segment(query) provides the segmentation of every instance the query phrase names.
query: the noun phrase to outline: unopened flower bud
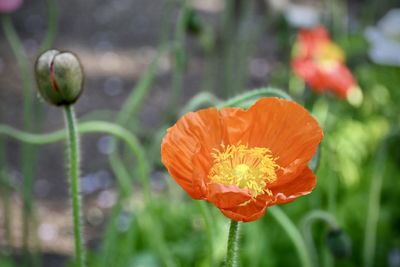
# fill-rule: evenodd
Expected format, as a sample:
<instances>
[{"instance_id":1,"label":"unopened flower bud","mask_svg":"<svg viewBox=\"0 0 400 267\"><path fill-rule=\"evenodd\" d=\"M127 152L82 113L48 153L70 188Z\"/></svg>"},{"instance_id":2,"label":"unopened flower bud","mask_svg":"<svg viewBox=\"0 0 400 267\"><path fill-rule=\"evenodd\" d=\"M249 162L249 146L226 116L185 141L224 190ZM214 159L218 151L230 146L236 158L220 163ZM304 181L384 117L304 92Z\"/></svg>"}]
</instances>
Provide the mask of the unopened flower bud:
<instances>
[{"instance_id":1,"label":"unopened flower bud","mask_svg":"<svg viewBox=\"0 0 400 267\"><path fill-rule=\"evenodd\" d=\"M72 52L62 52L55 50L48 50L39 56L35 65L35 71L38 88L41 95L45 100L52 104L57 106L74 104L79 97L83 90L83 72L82 67L77 57Z\"/></svg>"},{"instance_id":2,"label":"unopened flower bud","mask_svg":"<svg viewBox=\"0 0 400 267\"><path fill-rule=\"evenodd\" d=\"M345 232L340 229L334 229L330 231L329 231L327 235L327 244L330 250L334 257L338 258L343 259L350 257L352 252L352 245L351 241L349 237Z\"/></svg>"}]
</instances>

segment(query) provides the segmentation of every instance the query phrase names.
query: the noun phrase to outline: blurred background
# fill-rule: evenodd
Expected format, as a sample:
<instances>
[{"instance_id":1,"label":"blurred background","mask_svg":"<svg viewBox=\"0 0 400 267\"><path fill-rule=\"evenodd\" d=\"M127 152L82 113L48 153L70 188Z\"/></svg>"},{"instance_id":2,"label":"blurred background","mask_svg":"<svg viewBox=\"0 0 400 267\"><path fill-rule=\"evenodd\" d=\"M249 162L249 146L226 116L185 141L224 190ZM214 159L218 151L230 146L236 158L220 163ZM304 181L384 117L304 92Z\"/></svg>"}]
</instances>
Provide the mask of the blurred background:
<instances>
[{"instance_id":1,"label":"blurred background","mask_svg":"<svg viewBox=\"0 0 400 267\"><path fill-rule=\"evenodd\" d=\"M321 1L313 0L187 0L115 0L55 1L55 0L24 1L14 12L2 12L2 29L0 33L0 124L33 133L48 133L64 128L63 111L46 103L37 95L33 72L35 59L45 47L73 51L80 59L85 71L84 92L75 106L79 123L95 120L115 122L131 131L141 142L150 171L148 176L152 201L148 203L140 177L140 163L124 144L108 134L82 134L81 139L82 159L81 178L84 230L90 266L222 266L225 254L228 220L213 207L198 203L188 198L169 176L160 162L159 145L164 132L183 112L212 104L214 99L227 99L252 89L269 86L284 90L309 109L325 129L325 138L321 146L317 189L311 194L281 208L304 239L315 266L400 266L400 139L398 135L400 91L400 3L396 0ZM1 161L0 206L0 266L72 266L73 242L71 215L64 163L65 145L62 141L44 145L25 145L16 139L0 134ZM362 91L362 102L354 105L331 94L315 94L303 81L293 74L291 67L292 50L299 30L324 24L334 41L346 53L346 63ZM297 245L275 218L268 211L261 220L243 225L241 237L240 266L300 266ZM128 178L128 190L117 176ZM203 102L190 101L200 93ZM124 167L116 166L115 154Z\"/></svg>"}]
</instances>

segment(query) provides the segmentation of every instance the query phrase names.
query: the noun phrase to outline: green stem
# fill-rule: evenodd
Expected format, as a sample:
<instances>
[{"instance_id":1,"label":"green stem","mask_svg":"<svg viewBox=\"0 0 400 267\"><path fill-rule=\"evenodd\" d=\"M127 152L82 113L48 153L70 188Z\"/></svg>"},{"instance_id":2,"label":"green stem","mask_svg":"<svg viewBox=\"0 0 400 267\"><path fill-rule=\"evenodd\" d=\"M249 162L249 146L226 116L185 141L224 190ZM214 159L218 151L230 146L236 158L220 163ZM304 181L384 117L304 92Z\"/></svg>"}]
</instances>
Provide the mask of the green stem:
<instances>
[{"instance_id":1,"label":"green stem","mask_svg":"<svg viewBox=\"0 0 400 267\"><path fill-rule=\"evenodd\" d=\"M155 212L145 212L137 219L141 221L143 226L144 232L149 238L150 243L157 251L160 256L162 262L162 266L169 267L175 267L179 265L175 261L168 245L165 241L164 236L163 238L162 228L160 224L159 217L154 216ZM154 209L151 206L150 209Z\"/></svg>"},{"instance_id":2,"label":"green stem","mask_svg":"<svg viewBox=\"0 0 400 267\"><path fill-rule=\"evenodd\" d=\"M58 18L59 12L58 14L57 4L55 0L46 0L48 11L48 29L46 33L46 35L42 42L41 47L40 45L39 52L41 53L49 49L50 49L54 42L58 29Z\"/></svg>"},{"instance_id":3,"label":"green stem","mask_svg":"<svg viewBox=\"0 0 400 267\"><path fill-rule=\"evenodd\" d=\"M162 47L155 58L137 84L131 91L130 95L127 98L118 114L116 119L119 125L126 125L133 120L135 122L137 113L144 99L148 94L153 83L158 69L159 63L163 55L168 51L168 47ZM115 149L109 157L110 165L118 180L121 194L124 196L128 196L132 194L132 185L129 170L125 166L118 152L118 142L114 143ZM131 124L136 125L136 122Z\"/></svg>"},{"instance_id":4,"label":"green stem","mask_svg":"<svg viewBox=\"0 0 400 267\"><path fill-rule=\"evenodd\" d=\"M221 43L222 49L222 73L223 77L221 87L223 88L222 93L224 98L231 96L232 90L232 85L235 81L233 75L233 71L235 67L234 62L235 64L234 58L236 50L237 45L237 41L234 35L236 29L238 25L235 21L235 16L234 12L235 4L235 0L224 0L225 8L223 12L222 25L222 34L221 38L222 44Z\"/></svg>"},{"instance_id":5,"label":"green stem","mask_svg":"<svg viewBox=\"0 0 400 267\"><path fill-rule=\"evenodd\" d=\"M186 29L188 10L188 6L185 0L183 0L175 31L174 50L174 66L171 87L171 105L172 107L179 103L180 98L181 100L183 82L184 70L184 64L186 55L185 50Z\"/></svg>"},{"instance_id":6,"label":"green stem","mask_svg":"<svg viewBox=\"0 0 400 267\"><path fill-rule=\"evenodd\" d=\"M292 241L296 248L300 259L301 265L304 267L311 267L313 266L305 242L296 226L294 224L284 212L277 206L273 206L268 209L268 213L272 215L275 219L282 227L286 232Z\"/></svg>"},{"instance_id":7,"label":"green stem","mask_svg":"<svg viewBox=\"0 0 400 267\"><path fill-rule=\"evenodd\" d=\"M132 89L130 94L117 115L117 122L119 125L128 126L128 121L135 128L137 124L136 121L137 113L144 99L148 94L155 79L160 61L162 57L169 49L166 45L165 47L161 47L155 59L150 65L135 87ZM121 192L123 196L130 196L132 193L132 187L130 171L125 166L118 152L119 148L117 141L115 144L115 149L109 157L111 167L117 178L120 186Z\"/></svg>"},{"instance_id":8,"label":"green stem","mask_svg":"<svg viewBox=\"0 0 400 267\"><path fill-rule=\"evenodd\" d=\"M288 94L281 90L273 88L267 87L268 88L263 88L257 89L247 92L240 94L237 96L229 99L217 105L218 108L227 107L235 107L239 106L247 101L256 100L261 97L277 97L287 99L291 99L291 98Z\"/></svg>"},{"instance_id":9,"label":"green stem","mask_svg":"<svg viewBox=\"0 0 400 267\"><path fill-rule=\"evenodd\" d=\"M22 82L23 94L23 128L26 130L32 130L32 99L33 91L31 87L33 84L33 78L30 72L30 64L21 41L18 36L11 19L10 15L2 15L2 24L6 39L9 43L14 55L16 58L19 71ZM23 219L22 228L24 255L25 253L24 261L30 261L28 260L29 254L28 250L29 248L30 224L32 213L32 190L31 192L34 164L33 149L31 146L24 144L21 149L21 158L23 182L22 188L23 200ZM26 262L25 266L30 263Z\"/></svg>"},{"instance_id":10,"label":"green stem","mask_svg":"<svg viewBox=\"0 0 400 267\"><path fill-rule=\"evenodd\" d=\"M206 230L208 244L207 248L208 262L208 266L213 266L215 265L214 246L214 238L212 224L213 226L212 217L206 202L204 201L197 201L201 214L203 218Z\"/></svg>"},{"instance_id":11,"label":"green stem","mask_svg":"<svg viewBox=\"0 0 400 267\"><path fill-rule=\"evenodd\" d=\"M133 188L130 174L125 166L122 161L120 157L116 155L116 156L111 155L109 159L110 164L113 171L114 172L118 182L119 190L121 196L121 200L132 195L133 191Z\"/></svg>"},{"instance_id":12,"label":"green stem","mask_svg":"<svg viewBox=\"0 0 400 267\"><path fill-rule=\"evenodd\" d=\"M239 222L235 221L236 220L231 220L229 231L227 246L227 250L226 267L235 267L238 265L237 262L237 257L239 238L239 234L240 226Z\"/></svg>"},{"instance_id":13,"label":"green stem","mask_svg":"<svg viewBox=\"0 0 400 267\"><path fill-rule=\"evenodd\" d=\"M220 100L213 94L209 92L200 92L191 98L189 102L183 107L180 113L182 115L183 115L189 112L197 110L197 109L202 107L205 105L213 106L217 106L220 102Z\"/></svg>"},{"instance_id":14,"label":"green stem","mask_svg":"<svg viewBox=\"0 0 400 267\"><path fill-rule=\"evenodd\" d=\"M10 252L12 247L12 232L11 224L12 226L11 218L10 199L12 190L8 176L8 172L6 166L6 158L5 154L6 150L5 142L3 142L3 138L0 138L0 194L2 198L4 223L5 235L6 244L7 248L7 252Z\"/></svg>"},{"instance_id":15,"label":"green stem","mask_svg":"<svg viewBox=\"0 0 400 267\"><path fill-rule=\"evenodd\" d=\"M81 218L81 206L79 184L79 166L80 162L79 143L79 137L76 123L75 118L75 114L72 106L65 106L64 110L65 112L65 119L68 132L69 163L69 175L70 189L73 213L73 226L75 249L75 257L76 263L78 267L85 267L85 253L83 245Z\"/></svg>"},{"instance_id":16,"label":"green stem","mask_svg":"<svg viewBox=\"0 0 400 267\"><path fill-rule=\"evenodd\" d=\"M314 210L310 212L303 218L303 219L301 223L301 229L306 243L311 255L310 256L312 259L314 267L315 266L319 266L319 263L318 254L313 240L312 231L311 231L313 223L319 220L323 221L324 222L332 229L338 229L339 227L334 216L327 212L322 210Z\"/></svg>"},{"instance_id":17,"label":"green stem","mask_svg":"<svg viewBox=\"0 0 400 267\"><path fill-rule=\"evenodd\" d=\"M103 267L110 266L114 256L113 253L115 249L115 245L118 241L118 224L119 216L122 210L123 203L119 200L113 208L107 227L104 232L104 239L102 240L100 252L101 257L96 258L97 263L96 266Z\"/></svg>"},{"instance_id":18,"label":"green stem","mask_svg":"<svg viewBox=\"0 0 400 267\"><path fill-rule=\"evenodd\" d=\"M32 106L31 100L33 91L31 87L32 87L33 83L33 78L30 71L30 64L21 41L18 36L11 19L10 15L2 15L2 24L6 39L9 43L12 50L16 58L18 67L21 75L24 99L24 111L24 122L28 124L32 123L25 115L30 115L29 113Z\"/></svg>"},{"instance_id":19,"label":"green stem","mask_svg":"<svg viewBox=\"0 0 400 267\"><path fill-rule=\"evenodd\" d=\"M140 181L144 189L146 199L149 199L149 187L147 181L147 176L149 178L150 168L145 156L145 152L135 135L134 135L124 128L116 124L103 121L88 121L80 124L78 129L79 133L104 133L112 135L124 141L128 147L137 158L138 164L138 170ZM13 128L6 125L0 124L0 135L5 135L23 142L39 145L54 143L65 139L66 130L61 130L46 134L37 134L27 133Z\"/></svg>"},{"instance_id":20,"label":"green stem","mask_svg":"<svg viewBox=\"0 0 400 267\"><path fill-rule=\"evenodd\" d=\"M10 201L11 195L10 188L5 188L2 190L0 190L3 200L3 211L4 221L5 237L7 249L7 253L11 251L13 246L12 237L12 229L11 224L12 226L11 217L11 208ZM5 174L6 173L2 174L1 174L6 180Z\"/></svg>"},{"instance_id":21,"label":"green stem","mask_svg":"<svg viewBox=\"0 0 400 267\"><path fill-rule=\"evenodd\" d=\"M138 174L142 187L143 187L144 197L146 205L150 205L150 187L148 182L148 178L150 173L150 167L144 150L135 135L134 135L124 128L117 124L101 121L88 121L80 124L78 129L79 133L103 133L110 134L117 138L119 138L125 142L128 147L136 157L138 170ZM35 134L23 132L8 126L9 125L0 125L0 135L5 135L23 142L40 145L57 142L65 139L65 130L62 130L47 134ZM155 244L163 260L167 266L175 266L173 259L165 242L159 230L155 231L154 229L159 229L158 221L156 217L151 214L147 215L152 219L150 223L154 226L151 233L158 238Z\"/></svg>"},{"instance_id":22,"label":"green stem","mask_svg":"<svg viewBox=\"0 0 400 267\"><path fill-rule=\"evenodd\" d=\"M383 180L385 169L385 163L387 156L386 149L387 151L387 140L392 135L389 135L382 143L378 149L375 160L374 165L368 200L368 209L366 219L367 217L365 232L363 252L363 267L372 267L374 264L376 237L377 227L379 218L380 208L380 203Z\"/></svg>"},{"instance_id":23,"label":"green stem","mask_svg":"<svg viewBox=\"0 0 400 267\"><path fill-rule=\"evenodd\" d=\"M143 103L145 98L148 94L155 79L160 62L162 58L170 49L168 46L165 46L160 48L155 58L150 65L135 87L132 89L130 94L127 98L117 116L117 122L123 125L132 120L132 118L136 118L137 112L140 108Z\"/></svg>"},{"instance_id":24,"label":"green stem","mask_svg":"<svg viewBox=\"0 0 400 267\"><path fill-rule=\"evenodd\" d=\"M160 21L161 21L160 32L160 38L159 43L162 45L169 43L169 35L172 29L169 22L171 17L173 16L172 13L174 11L175 7L175 0L165 0L163 4L162 11L163 9L162 15Z\"/></svg>"}]
</instances>

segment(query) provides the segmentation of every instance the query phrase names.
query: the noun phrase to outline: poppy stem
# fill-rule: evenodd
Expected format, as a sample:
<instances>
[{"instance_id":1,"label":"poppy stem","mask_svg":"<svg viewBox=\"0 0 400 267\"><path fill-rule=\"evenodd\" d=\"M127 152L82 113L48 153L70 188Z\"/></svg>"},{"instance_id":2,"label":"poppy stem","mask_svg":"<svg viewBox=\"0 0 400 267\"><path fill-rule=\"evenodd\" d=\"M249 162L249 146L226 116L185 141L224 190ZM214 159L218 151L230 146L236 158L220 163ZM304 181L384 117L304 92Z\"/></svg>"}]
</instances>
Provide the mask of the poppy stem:
<instances>
[{"instance_id":1,"label":"poppy stem","mask_svg":"<svg viewBox=\"0 0 400 267\"><path fill-rule=\"evenodd\" d=\"M202 201L197 201L198 205L204 221L207 236L208 246L208 260L209 266L215 266L215 262L214 243L214 232L212 226L213 226L213 222L211 214L206 202Z\"/></svg>"},{"instance_id":2,"label":"poppy stem","mask_svg":"<svg viewBox=\"0 0 400 267\"><path fill-rule=\"evenodd\" d=\"M310 257L312 261L314 266L319 266L319 256L316 249L313 237L312 230L313 223L319 220L324 222L328 225L330 229L340 229L336 221L336 218L330 213L323 210L313 210L306 215L302 220L300 226L304 239L305 243L307 244L308 250L310 253Z\"/></svg>"},{"instance_id":3,"label":"poppy stem","mask_svg":"<svg viewBox=\"0 0 400 267\"><path fill-rule=\"evenodd\" d=\"M255 101L260 98L263 97L277 97L290 100L292 99L290 95L279 89L277 89L270 87L264 87L266 88L261 88L252 90L238 95L218 104L216 108L233 107L241 106L244 104L249 101Z\"/></svg>"},{"instance_id":4,"label":"poppy stem","mask_svg":"<svg viewBox=\"0 0 400 267\"><path fill-rule=\"evenodd\" d=\"M363 266L368 267L372 267L374 264L375 258L376 242L377 230L379 219L380 212L381 198L383 183L384 176L385 172L387 155L388 143L387 145L388 139L394 135L394 133L391 133L383 140L376 153L376 157L374 163L371 179L370 190L368 200L368 206L364 238L363 253Z\"/></svg>"},{"instance_id":5,"label":"poppy stem","mask_svg":"<svg viewBox=\"0 0 400 267\"><path fill-rule=\"evenodd\" d=\"M188 18L188 14L189 10L188 5L185 0L183 0L181 10L180 8L177 24L175 30L174 42L174 46L173 50L174 56L173 70L171 82L171 94L170 98L171 100L172 106L176 105L180 101L182 93L182 89L184 78L185 67L186 53L185 49L186 35L186 27Z\"/></svg>"},{"instance_id":6,"label":"poppy stem","mask_svg":"<svg viewBox=\"0 0 400 267\"><path fill-rule=\"evenodd\" d=\"M306 267L312 267L312 261L308 252L306 244L298 229L295 225L285 213L284 213L279 207L275 206L268 209L269 212L274 218L282 227L286 232L296 248L301 262L301 266Z\"/></svg>"},{"instance_id":7,"label":"poppy stem","mask_svg":"<svg viewBox=\"0 0 400 267\"><path fill-rule=\"evenodd\" d=\"M4 219L4 225L5 235L6 247L5 251L8 254L13 252L11 250L13 246L12 242L11 225L12 225L11 218L11 199L12 189L10 181L8 176L6 164L6 147L3 138L0 138L0 194L1 196Z\"/></svg>"},{"instance_id":8,"label":"poppy stem","mask_svg":"<svg viewBox=\"0 0 400 267\"><path fill-rule=\"evenodd\" d=\"M64 107L65 115L65 119L66 125L68 129L68 139L69 169L70 189L73 213L73 228L75 244L75 258L77 267L85 267L85 254L83 246L82 232L81 227L81 202L79 194L79 153L79 137L75 118L75 114L72 106L68 105Z\"/></svg>"},{"instance_id":9,"label":"poppy stem","mask_svg":"<svg viewBox=\"0 0 400 267\"><path fill-rule=\"evenodd\" d=\"M239 234L240 226L239 222L235 221L236 220L231 220L228 238L227 248L226 267L233 267L237 266L237 254L238 248Z\"/></svg>"},{"instance_id":10,"label":"poppy stem","mask_svg":"<svg viewBox=\"0 0 400 267\"><path fill-rule=\"evenodd\" d=\"M39 52L43 52L49 49L50 49L53 44L58 31L58 20L59 14L58 10L57 1L53 0L46 0L47 8L47 14L48 18L47 23L48 27L47 29L45 38L42 41L41 45L39 49Z\"/></svg>"},{"instance_id":11,"label":"poppy stem","mask_svg":"<svg viewBox=\"0 0 400 267\"><path fill-rule=\"evenodd\" d=\"M11 18L10 15L1 15L1 22L5 36L11 48L16 60L22 83L22 89L23 101L22 105L23 121L23 126L24 130L32 130L33 126L32 122L33 106L33 93L32 86L34 81L31 73L30 72L30 64L21 40L18 35ZM29 222L33 221L32 187L34 167L34 151L32 146L25 144L21 145L21 158L23 183L22 186L23 208L22 216L23 255L24 261L23 266L30 266L30 262L33 262L36 267L34 258L29 251L29 241L31 234L32 226Z\"/></svg>"}]
</instances>

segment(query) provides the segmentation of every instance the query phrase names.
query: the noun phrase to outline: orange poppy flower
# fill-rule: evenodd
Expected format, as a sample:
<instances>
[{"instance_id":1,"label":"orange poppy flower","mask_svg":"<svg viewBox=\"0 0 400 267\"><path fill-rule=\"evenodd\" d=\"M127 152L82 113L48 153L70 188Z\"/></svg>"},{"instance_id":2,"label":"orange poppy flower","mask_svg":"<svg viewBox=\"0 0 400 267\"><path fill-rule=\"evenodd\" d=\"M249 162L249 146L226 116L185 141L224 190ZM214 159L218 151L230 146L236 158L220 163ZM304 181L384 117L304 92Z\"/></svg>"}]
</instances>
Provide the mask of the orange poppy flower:
<instances>
[{"instance_id":1,"label":"orange poppy flower","mask_svg":"<svg viewBox=\"0 0 400 267\"><path fill-rule=\"evenodd\" d=\"M168 129L167 133L162 142L161 149L162 161L175 181L193 198L205 200L212 203L221 210L224 215L236 221L252 221L261 217L268 206L290 202L300 196L310 193L316 184L316 177L307 166L323 136L322 130L314 118L300 105L292 101L275 98L262 98L247 110L239 108L224 108L220 110L210 108L188 113L179 119L175 125Z\"/></svg>"},{"instance_id":2,"label":"orange poppy flower","mask_svg":"<svg viewBox=\"0 0 400 267\"><path fill-rule=\"evenodd\" d=\"M336 44L332 42L327 32L324 27L320 26L312 29L305 29L301 30L297 38L294 48L294 53L292 61L292 67L295 74L306 82L311 88L317 92L330 91L339 97L345 99L349 98L356 93L360 93L359 88L351 73L346 66L344 52Z\"/></svg>"}]
</instances>

